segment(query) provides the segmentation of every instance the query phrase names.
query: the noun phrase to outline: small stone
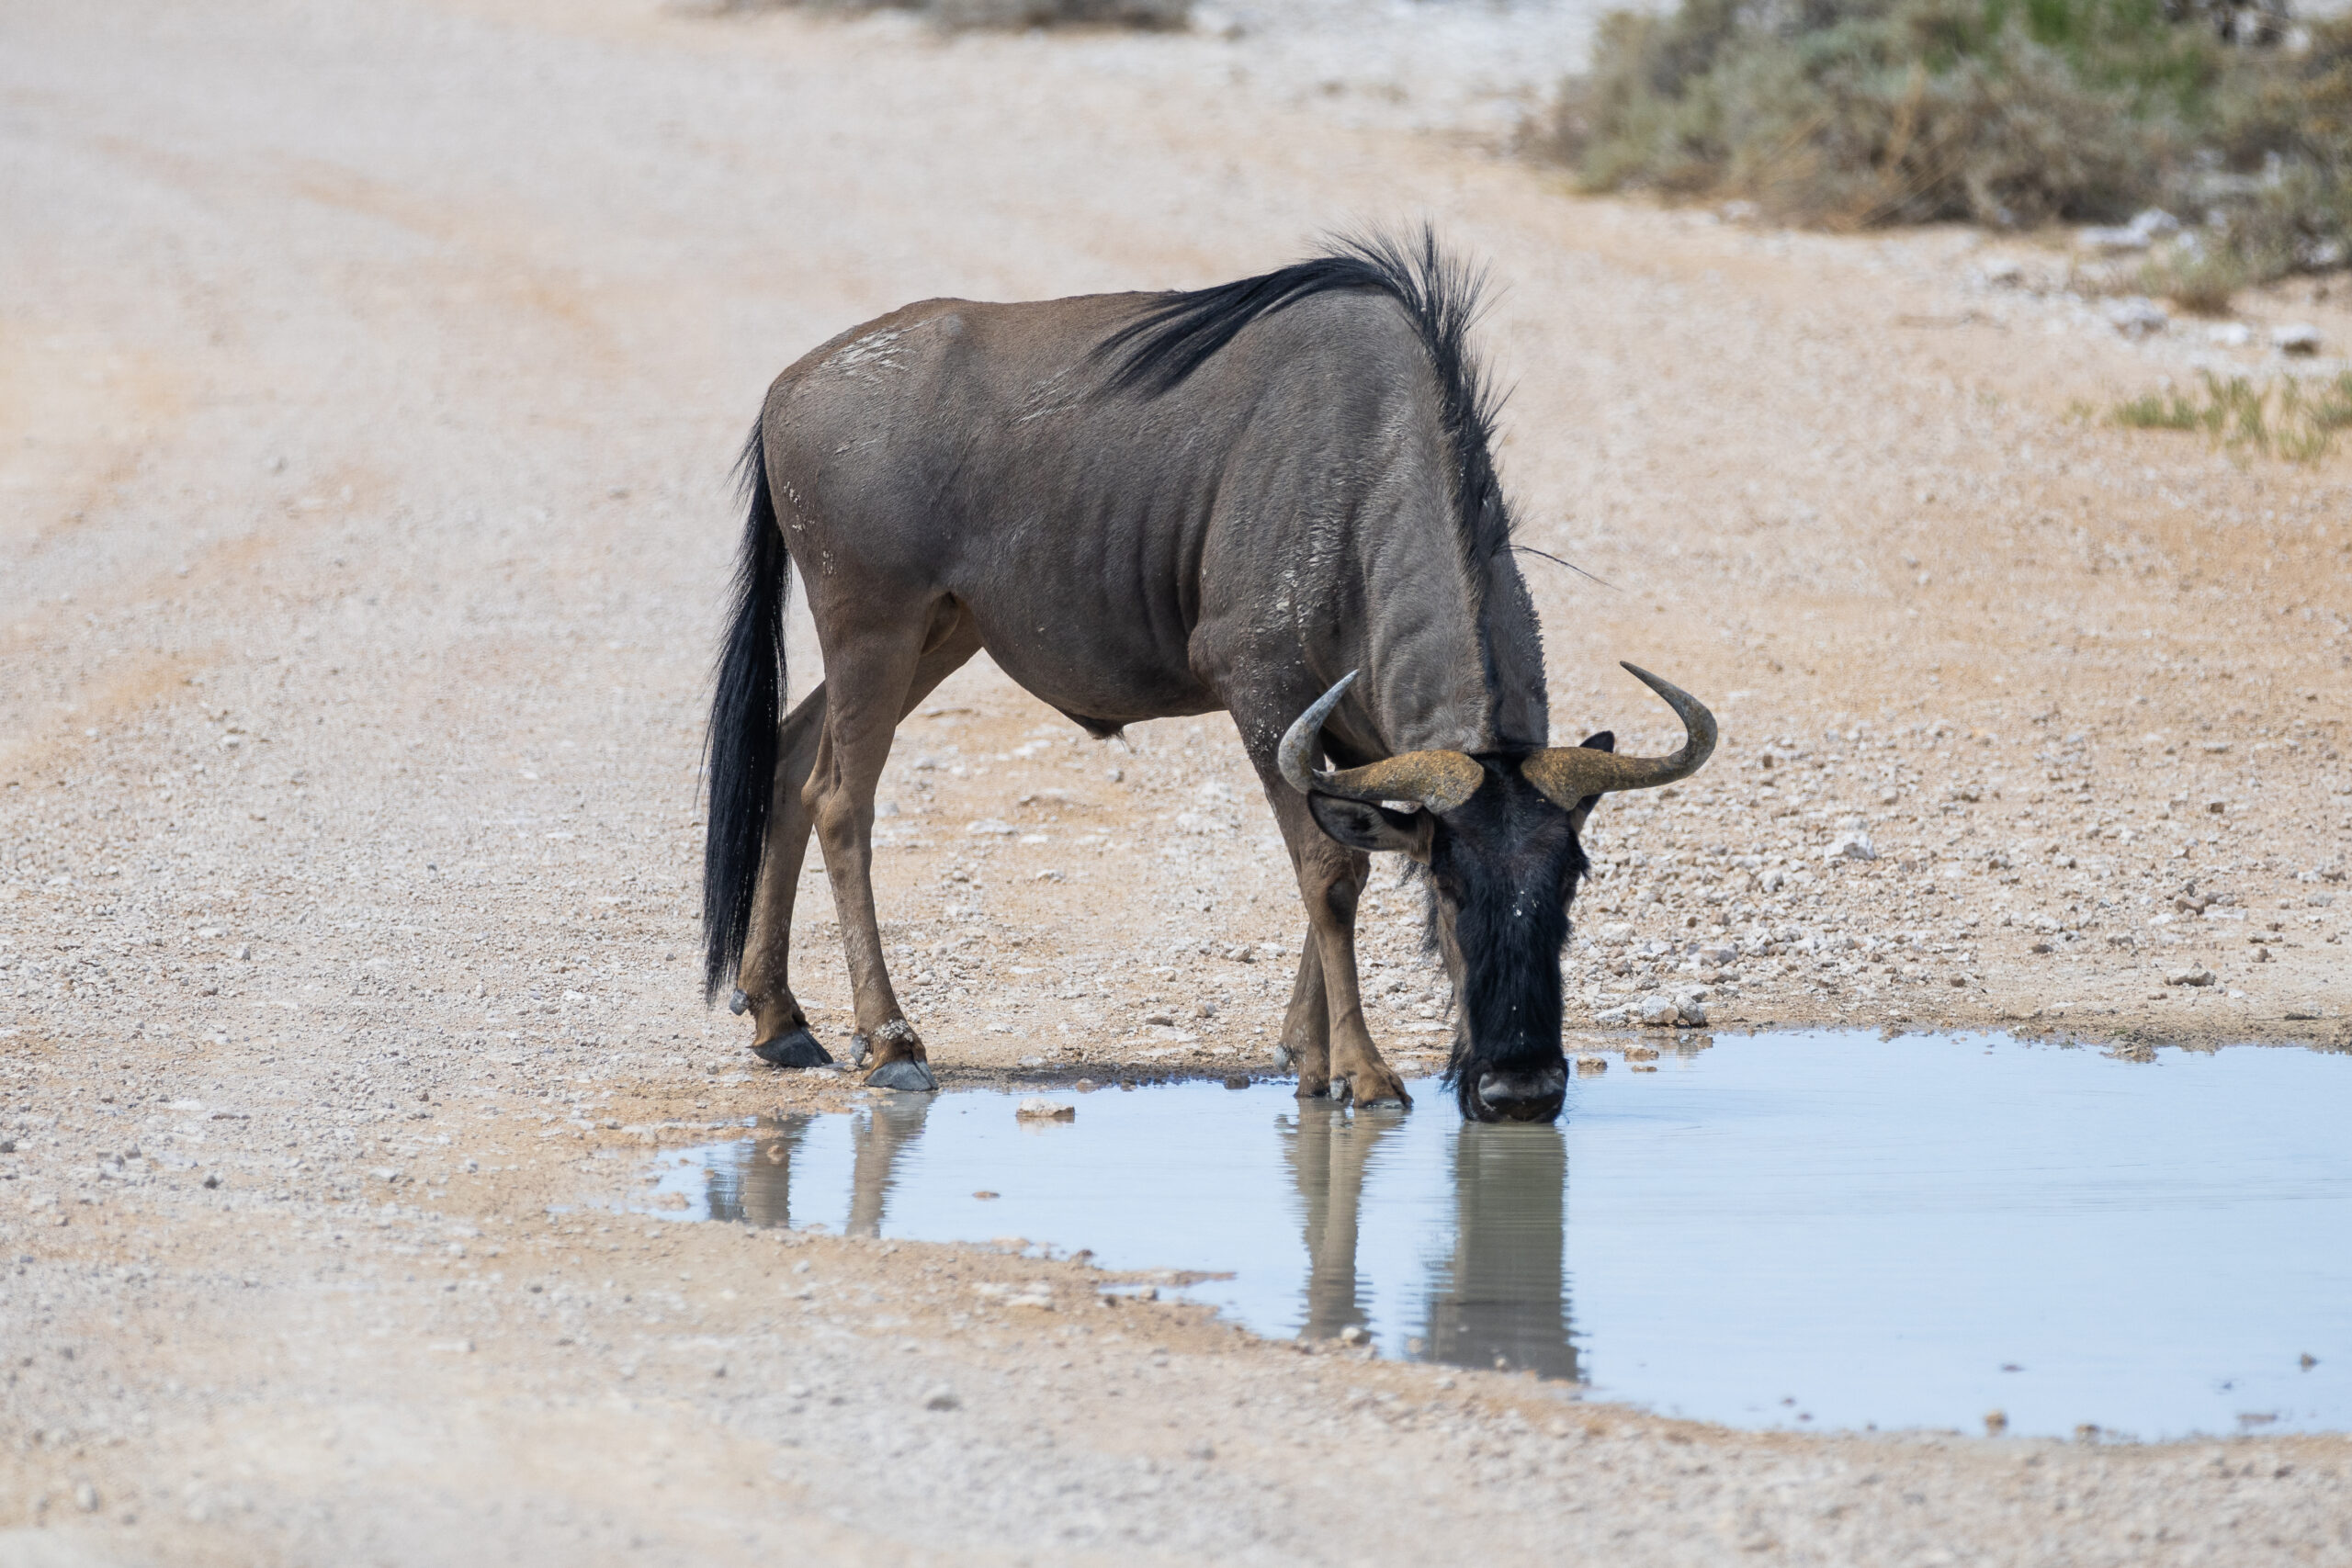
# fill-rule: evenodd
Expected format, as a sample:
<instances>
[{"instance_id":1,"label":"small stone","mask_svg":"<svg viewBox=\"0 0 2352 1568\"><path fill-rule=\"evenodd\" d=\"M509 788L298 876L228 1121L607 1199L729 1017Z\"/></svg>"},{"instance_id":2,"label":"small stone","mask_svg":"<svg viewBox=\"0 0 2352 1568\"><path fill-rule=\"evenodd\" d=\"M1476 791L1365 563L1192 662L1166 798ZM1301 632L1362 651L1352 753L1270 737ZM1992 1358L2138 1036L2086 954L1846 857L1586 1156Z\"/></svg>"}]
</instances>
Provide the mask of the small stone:
<instances>
[{"instance_id":1,"label":"small stone","mask_svg":"<svg viewBox=\"0 0 2352 1568\"><path fill-rule=\"evenodd\" d=\"M1575 1060L1575 1069L1579 1076L1591 1076L1605 1073L1608 1066L1607 1058L1595 1055L1579 1055Z\"/></svg>"},{"instance_id":2,"label":"small stone","mask_svg":"<svg viewBox=\"0 0 2352 1568\"><path fill-rule=\"evenodd\" d=\"M2076 243L2081 249L2102 254L2116 254L2143 252L2149 248L2152 237L2132 227L2127 226L2092 226L2077 231Z\"/></svg>"},{"instance_id":3,"label":"small stone","mask_svg":"<svg viewBox=\"0 0 2352 1568\"><path fill-rule=\"evenodd\" d=\"M2008 1419L2004 1410L1996 1409L1987 1412L1983 1419L1987 1437L1999 1437L2007 1430Z\"/></svg>"},{"instance_id":4,"label":"small stone","mask_svg":"<svg viewBox=\"0 0 2352 1568\"><path fill-rule=\"evenodd\" d=\"M250 961L253 957L253 951L250 945L241 945L235 950L234 956L239 961Z\"/></svg>"},{"instance_id":5,"label":"small stone","mask_svg":"<svg viewBox=\"0 0 2352 1568\"><path fill-rule=\"evenodd\" d=\"M1211 6L1193 6L1187 17L1191 29L1195 33L1228 41L1238 40L1246 35L1245 24L1233 14Z\"/></svg>"},{"instance_id":6,"label":"small stone","mask_svg":"<svg viewBox=\"0 0 2352 1568\"><path fill-rule=\"evenodd\" d=\"M1672 1027L1680 1021L1680 1008L1671 998L1654 995L1641 998L1635 1005L1634 1015L1641 1024L1651 1027Z\"/></svg>"},{"instance_id":7,"label":"small stone","mask_svg":"<svg viewBox=\"0 0 2352 1568\"><path fill-rule=\"evenodd\" d=\"M1367 1331L1360 1325L1351 1325L1341 1329L1338 1337L1341 1344L1351 1347L1361 1346L1370 1338Z\"/></svg>"},{"instance_id":8,"label":"small stone","mask_svg":"<svg viewBox=\"0 0 2352 1568\"><path fill-rule=\"evenodd\" d=\"M17 1146L15 1138L0 1138L0 1154L8 1154L16 1152Z\"/></svg>"},{"instance_id":9,"label":"small stone","mask_svg":"<svg viewBox=\"0 0 2352 1568\"><path fill-rule=\"evenodd\" d=\"M954 1411L961 1408L961 1400L952 1387L943 1384L932 1389L925 1396L923 1408L933 1411Z\"/></svg>"},{"instance_id":10,"label":"small stone","mask_svg":"<svg viewBox=\"0 0 2352 1568\"><path fill-rule=\"evenodd\" d=\"M2299 1355L2299 1365L2301 1370L2308 1371L2319 1364L2318 1359L2307 1352Z\"/></svg>"},{"instance_id":11,"label":"small stone","mask_svg":"<svg viewBox=\"0 0 2352 1568\"><path fill-rule=\"evenodd\" d=\"M101 1499L94 1485L87 1479L75 1483L73 1491L73 1498L77 1508L85 1513L96 1513L101 1506Z\"/></svg>"},{"instance_id":12,"label":"small stone","mask_svg":"<svg viewBox=\"0 0 2352 1568\"><path fill-rule=\"evenodd\" d=\"M1678 1003L1680 1022L1684 1027L1703 1028L1708 1022L1708 1014L1703 1002L1686 998Z\"/></svg>"},{"instance_id":13,"label":"small stone","mask_svg":"<svg viewBox=\"0 0 2352 1568\"><path fill-rule=\"evenodd\" d=\"M1846 860L1859 862L1875 861L1878 853L1868 833L1858 829L1849 829L1837 835L1824 850L1822 858L1826 861Z\"/></svg>"},{"instance_id":14,"label":"small stone","mask_svg":"<svg viewBox=\"0 0 2352 1568\"><path fill-rule=\"evenodd\" d=\"M206 1176L202 1184L206 1190L216 1190L221 1185L220 1177L216 1173L210 1173Z\"/></svg>"},{"instance_id":15,"label":"small stone","mask_svg":"<svg viewBox=\"0 0 2352 1568\"><path fill-rule=\"evenodd\" d=\"M1171 1012L1156 1011L1144 1015L1142 1021L1148 1026L1173 1027L1175 1021Z\"/></svg>"},{"instance_id":16,"label":"small stone","mask_svg":"<svg viewBox=\"0 0 2352 1568\"><path fill-rule=\"evenodd\" d=\"M1624 1051L1625 1059L1629 1062L1636 1062L1656 1060L1659 1054L1657 1048L1643 1044L1629 1044Z\"/></svg>"},{"instance_id":17,"label":"small stone","mask_svg":"<svg viewBox=\"0 0 2352 1568\"><path fill-rule=\"evenodd\" d=\"M2109 302L2102 312L2109 324L2121 335L2132 338L2146 337L2165 333L2169 323L2169 313L2153 299L2136 296Z\"/></svg>"},{"instance_id":18,"label":"small stone","mask_svg":"<svg viewBox=\"0 0 2352 1568\"><path fill-rule=\"evenodd\" d=\"M2322 346L2322 334L2315 325L2305 322L2280 324L2271 329L2270 339L2272 346L2283 354L2306 356L2318 355Z\"/></svg>"},{"instance_id":19,"label":"small stone","mask_svg":"<svg viewBox=\"0 0 2352 1568\"><path fill-rule=\"evenodd\" d=\"M2168 986L2199 987L2211 987L2217 978L2211 970L2200 968L2184 968L2170 972L2165 976L2165 983Z\"/></svg>"},{"instance_id":20,"label":"small stone","mask_svg":"<svg viewBox=\"0 0 2352 1568\"><path fill-rule=\"evenodd\" d=\"M2208 340L2218 345L2227 347L2243 347L2252 341L2251 327L2243 322L2224 322L2211 325L2207 330Z\"/></svg>"},{"instance_id":21,"label":"small stone","mask_svg":"<svg viewBox=\"0 0 2352 1568\"><path fill-rule=\"evenodd\" d=\"M988 1190L978 1190L972 1194L977 1201L995 1201L1001 1196L997 1191Z\"/></svg>"},{"instance_id":22,"label":"small stone","mask_svg":"<svg viewBox=\"0 0 2352 1568\"><path fill-rule=\"evenodd\" d=\"M1071 1086L1074 1091L1082 1094L1092 1093L1101 1088L1100 1084L1091 1078L1080 1077Z\"/></svg>"},{"instance_id":23,"label":"small stone","mask_svg":"<svg viewBox=\"0 0 2352 1568\"><path fill-rule=\"evenodd\" d=\"M1031 1098L1023 1100L1016 1108L1016 1119L1027 1121L1074 1121L1077 1108L1070 1104L1040 1098Z\"/></svg>"}]
</instances>

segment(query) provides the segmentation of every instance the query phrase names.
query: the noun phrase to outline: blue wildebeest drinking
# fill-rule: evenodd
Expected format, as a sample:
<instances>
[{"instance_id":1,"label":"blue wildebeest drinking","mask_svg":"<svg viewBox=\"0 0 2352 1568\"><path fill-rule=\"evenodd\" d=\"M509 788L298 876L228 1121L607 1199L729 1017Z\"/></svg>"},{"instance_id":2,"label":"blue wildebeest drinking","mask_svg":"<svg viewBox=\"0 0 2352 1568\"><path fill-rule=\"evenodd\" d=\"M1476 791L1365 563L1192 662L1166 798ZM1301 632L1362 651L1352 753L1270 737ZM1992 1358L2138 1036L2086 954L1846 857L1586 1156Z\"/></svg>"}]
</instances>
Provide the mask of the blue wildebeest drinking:
<instances>
[{"instance_id":1,"label":"blue wildebeest drinking","mask_svg":"<svg viewBox=\"0 0 2352 1568\"><path fill-rule=\"evenodd\" d=\"M750 511L711 721L705 892L707 990L753 1016L756 1054L781 1066L827 1063L786 977L792 903L811 829L820 840L854 989L854 1054L873 1085L918 1090L936 1085L888 976L869 876L874 795L898 725L941 681L983 648L1017 683L1098 737L1144 719L1227 710L1261 779L1298 879L1309 922L1280 1042L1304 1096L1409 1103L1366 1028L1358 987L1352 923L1373 852L1402 852L1425 870L1431 935L1453 981L1458 1012L1448 1077L1464 1114L1482 1120L1555 1118L1565 1091L1560 962L1584 857L1577 836L1599 795L1685 778L1713 747L1713 717L1679 688L1634 670L1682 718L1685 744L1665 759L1618 756L1611 734L1551 748L1539 625L1510 547L1510 521L1488 449L1493 405L1467 341L1477 287L1423 231L1415 242L1356 241L1285 269L1192 293L1107 295L1007 305L942 299L910 305L822 344L777 378L743 457ZM782 637L789 558L805 584L826 678L785 716Z\"/></svg>"}]
</instances>

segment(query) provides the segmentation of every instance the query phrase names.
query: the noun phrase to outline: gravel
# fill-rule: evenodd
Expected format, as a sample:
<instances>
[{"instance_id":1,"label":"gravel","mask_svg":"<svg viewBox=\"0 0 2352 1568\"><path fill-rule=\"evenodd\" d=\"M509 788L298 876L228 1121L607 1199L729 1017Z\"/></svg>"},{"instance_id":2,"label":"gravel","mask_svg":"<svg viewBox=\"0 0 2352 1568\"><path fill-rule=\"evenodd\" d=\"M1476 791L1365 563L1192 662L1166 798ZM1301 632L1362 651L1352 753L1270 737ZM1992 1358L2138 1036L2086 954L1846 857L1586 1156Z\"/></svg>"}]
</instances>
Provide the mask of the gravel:
<instances>
[{"instance_id":1,"label":"gravel","mask_svg":"<svg viewBox=\"0 0 2352 1568\"><path fill-rule=\"evenodd\" d=\"M1716 760L1684 787L1602 804L1566 974L1578 1058L1624 1045L1601 1021L1651 998L1708 1025L2006 1026L2184 1040L2343 1038L2343 883L2352 784L2341 750L2346 492L2332 468L2231 463L2193 440L2109 431L2066 408L2232 350L2175 333L2127 343L2038 276L1984 283L1970 236L1792 237L1699 215L1586 202L1418 125L1484 136L1556 69L1578 13L1353 8L1223 38L959 38L791 15L708 22L617 3L322 8L252 0L192 15L143 1L8 14L6 204L29 237L0 251L10 431L0 744L0 1219L20 1229L0 1312L12 1332L0 1529L50 1534L67 1515L129 1560L672 1561L1136 1554L1245 1562L1547 1555L1679 1563L1755 1551L1848 1562L2314 1560L2344 1553L2341 1441L2264 1438L2143 1450L1871 1434L1765 1441L1657 1420L1505 1376L1297 1356L1156 1300L1100 1306L1080 1264L669 1223L632 1212L655 1150L768 1116L855 1110L854 1078L753 1070L740 1021L700 1010L693 969L700 705L736 523L723 474L769 377L813 343L907 299L1211 282L1291 256L1321 225L1427 209L1510 281L1490 319L1522 537L1610 585L1530 561L1559 730L1663 748L1672 724L1611 661L1631 656L1708 697L1724 722ZM876 854L886 942L933 1059L951 1081L1029 1068L1114 1082L1264 1067L1298 951L1296 888L1225 720L1153 723L1109 753L976 662L906 723ZM1360 913L1369 1022L1392 1056L1438 1066L1453 998L1425 951L1419 893L1382 866ZM818 1032L844 1043L849 993L813 856L795 971ZM2341 300L2252 297L2343 340ZM909 1419L944 1382L966 1402L954 1423ZM796 621L795 691L821 666Z\"/></svg>"}]
</instances>

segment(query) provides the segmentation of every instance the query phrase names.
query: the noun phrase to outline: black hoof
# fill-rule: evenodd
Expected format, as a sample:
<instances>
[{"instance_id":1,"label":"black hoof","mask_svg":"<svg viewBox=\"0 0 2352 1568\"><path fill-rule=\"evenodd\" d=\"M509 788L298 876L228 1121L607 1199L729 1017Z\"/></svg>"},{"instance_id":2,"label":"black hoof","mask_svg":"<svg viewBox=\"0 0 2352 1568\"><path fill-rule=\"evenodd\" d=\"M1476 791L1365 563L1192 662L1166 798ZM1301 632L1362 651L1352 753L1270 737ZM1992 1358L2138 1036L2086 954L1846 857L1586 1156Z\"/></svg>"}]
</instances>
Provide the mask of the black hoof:
<instances>
[{"instance_id":1,"label":"black hoof","mask_svg":"<svg viewBox=\"0 0 2352 1568\"><path fill-rule=\"evenodd\" d=\"M803 1026L782 1037L756 1043L751 1049L763 1060L777 1067L804 1069L831 1065L834 1059Z\"/></svg>"},{"instance_id":2,"label":"black hoof","mask_svg":"<svg viewBox=\"0 0 2352 1568\"><path fill-rule=\"evenodd\" d=\"M935 1092L939 1086L926 1063L908 1058L901 1058L876 1068L865 1081L871 1087L908 1092Z\"/></svg>"}]
</instances>

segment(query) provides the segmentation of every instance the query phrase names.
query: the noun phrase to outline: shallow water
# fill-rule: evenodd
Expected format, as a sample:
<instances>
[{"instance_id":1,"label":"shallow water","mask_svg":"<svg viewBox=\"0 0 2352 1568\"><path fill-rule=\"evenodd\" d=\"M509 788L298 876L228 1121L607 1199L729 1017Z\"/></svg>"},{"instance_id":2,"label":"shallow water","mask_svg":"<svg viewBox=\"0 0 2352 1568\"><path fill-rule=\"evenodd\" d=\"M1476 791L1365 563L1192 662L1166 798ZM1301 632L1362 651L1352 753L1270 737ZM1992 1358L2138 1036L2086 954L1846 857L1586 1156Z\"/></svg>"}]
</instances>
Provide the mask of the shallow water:
<instances>
[{"instance_id":1,"label":"shallow water","mask_svg":"<svg viewBox=\"0 0 2352 1568\"><path fill-rule=\"evenodd\" d=\"M2010 1433L2071 1434L2083 1425L2135 1437L2352 1427L2352 1059L2294 1049L2164 1050L2152 1065L2000 1037L1905 1037L1839 1032L1728 1037L1637 1074L1613 1056L1604 1075L1575 1077L1559 1127L1464 1125L1435 1081L1415 1084L1416 1111L1348 1113L1271 1082L1238 1091L1205 1082L1049 1097L1078 1107L1071 1123L1017 1122L1018 1093L881 1096L854 1114L783 1117L744 1139L665 1156L656 1190L686 1197L684 1215L931 1240L1023 1239L1115 1269L1217 1271L1188 1292L1262 1334L1327 1337L1357 1328L1385 1354L1482 1367L1501 1364L1588 1383L1595 1395L1740 1427L1980 1428L1987 1411L2005 1411Z\"/></svg>"}]
</instances>

